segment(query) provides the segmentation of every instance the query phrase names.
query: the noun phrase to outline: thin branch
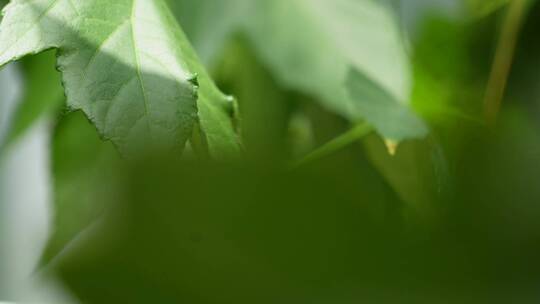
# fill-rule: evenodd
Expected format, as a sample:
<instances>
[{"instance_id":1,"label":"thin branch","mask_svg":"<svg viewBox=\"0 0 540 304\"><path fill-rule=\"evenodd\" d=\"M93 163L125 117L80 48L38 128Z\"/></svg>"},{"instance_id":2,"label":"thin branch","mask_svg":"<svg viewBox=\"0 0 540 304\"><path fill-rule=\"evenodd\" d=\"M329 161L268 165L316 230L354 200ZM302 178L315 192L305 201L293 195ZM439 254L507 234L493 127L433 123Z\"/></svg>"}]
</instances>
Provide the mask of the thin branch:
<instances>
[{"instance_id":1,"label":"thin branch","mask_svg":"<svg viewBox=\"0 0 540 304\"><path fill-rule=\"evenodd\" d=\"M297 168L313 162L326 157L335 153L354 143L360 139L366 136L372 132L372 127L367 124L363 123L363 124L358 125L353 128L345 133L337 137L310 153L298 162L294 164L292 168Z\"/></svg>"},{"instance_id":2,"label":"thin branch","mask_svg":"<svg viewBox=\"0 0 540 304\"><path fill-rule=\"evenodd\" d=\"M503 23L501 35L498 44L492 69L486 91L484 103L485 109L485 117L487 125L495 125L498 114L500 110L506 89L509 75L514 58L515 51L521 26L525 15L528 0L513 0L509 5L508 11Z\"/></svg>"}]
</instances>

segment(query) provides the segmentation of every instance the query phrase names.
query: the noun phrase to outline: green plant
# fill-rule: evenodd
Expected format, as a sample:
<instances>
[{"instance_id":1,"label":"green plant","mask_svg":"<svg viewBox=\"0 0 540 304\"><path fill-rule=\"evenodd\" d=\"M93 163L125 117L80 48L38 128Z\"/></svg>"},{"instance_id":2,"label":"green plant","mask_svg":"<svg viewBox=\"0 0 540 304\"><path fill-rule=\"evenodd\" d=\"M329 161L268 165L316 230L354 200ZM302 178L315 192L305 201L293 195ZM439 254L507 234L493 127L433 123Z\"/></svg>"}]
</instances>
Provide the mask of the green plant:
<instances>
[{"instance_id":1,"label":"green plant","mask_svg":"<svg viewBox=\"0 0 540 304\"><path fill-rule=\"evenodd\" d=\"M537 96L519 86L538 78L526 68L539 60L524 50L519 35L524 25L524 41L534 40L526 16L540 11L536 2L523 0L483 2L463 0L459 17L450 18L436 13L418 19L419 30L407 29L400 9L413 4L406 1L338 0L12 0L5 6L0 28L0 66L12 64L22 72L25 88L16 110L6 110L0 121L0 155L7 154L39 119L53 120L51 145L55 216L54 229L42 259L42 269L52 269L81 300L93 303L155 301L168 304L181 300L204 303L283 302L283 297L308 302L328 296L330 302L361 299L347 284L360 284L375 295L386 288L401 291L424 285L439 288L450 285L468 295L468 285L493 290L505 281L481 272L492 265L478 257L487 248L525 239L537 240L533 225L522 230L511 226L517 222L526 223L537 213L532 203L540 196L534 185L539 147L537 120L525 113L534 109ZM440 256L447 278L422 267L420 240L426 240L426 268L436 266ZM402 266L414 277L434 279L426 284L392 272ZM396 276L389 281L369 266L370 259L384 265L380 273ZM510 203L515 188L527 193L515 207ZM411 265L401 265L393 251L401 249ZM501 253L492 259L495 264L505 259L506 248ZM526 102L503 107L503 100ZM510 228L502 235L494 223ZM515 211L516 220L499 215ZM470 278L458 273L470 266ZM522 246L532 248L532 242L523 241ZM485 234L494 237L483 245ZM419 301L415 294L408 301Z\"/></svg>"}]
</instances>

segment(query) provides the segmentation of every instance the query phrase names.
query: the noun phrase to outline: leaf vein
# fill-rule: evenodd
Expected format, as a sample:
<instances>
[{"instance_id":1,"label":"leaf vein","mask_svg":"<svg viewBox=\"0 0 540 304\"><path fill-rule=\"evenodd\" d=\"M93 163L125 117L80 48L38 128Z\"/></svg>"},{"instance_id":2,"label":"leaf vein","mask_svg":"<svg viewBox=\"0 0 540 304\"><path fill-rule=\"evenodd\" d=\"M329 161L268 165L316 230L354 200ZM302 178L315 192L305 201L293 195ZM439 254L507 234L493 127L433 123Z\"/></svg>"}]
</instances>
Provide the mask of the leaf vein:
<instances>
[{"instance_id":1,"label":"leaf vein","mask_svg":"<svg viewBox=\"0 0 540 304\"><path fill-rule=\"evenodd\" d=\"M135 68L140 85L142 96L143 94L143 100L145 116L149 116L148 98L144 83L143 78L141 71L140 58L137 49L138 47L135 30L135 18L136 20L135 12L137 0L133 0L131 16L130 20L131 26L131 36L133 45L135 64ZM147 121L147 126L150 136L152 136L151 128L150 123L148 118Z\"/></svg>"},{"instance_id":2,"label":"leaf vein","mask_svg":"<svg viewBox=\"0 0 540 304\"><path fill-rule=\"evenodd\" d=\"M27 29L19 36L15 39L14 43L9 46L0 53L0 57L4 56L6 52L10 50L13 47L17 45L20 41L22 39L33 29L38 25L42 18L44 18L46 14L52 10L59 2L59 0L54 0L36 19L32 25Z\"/></svg>"}]
</instances>

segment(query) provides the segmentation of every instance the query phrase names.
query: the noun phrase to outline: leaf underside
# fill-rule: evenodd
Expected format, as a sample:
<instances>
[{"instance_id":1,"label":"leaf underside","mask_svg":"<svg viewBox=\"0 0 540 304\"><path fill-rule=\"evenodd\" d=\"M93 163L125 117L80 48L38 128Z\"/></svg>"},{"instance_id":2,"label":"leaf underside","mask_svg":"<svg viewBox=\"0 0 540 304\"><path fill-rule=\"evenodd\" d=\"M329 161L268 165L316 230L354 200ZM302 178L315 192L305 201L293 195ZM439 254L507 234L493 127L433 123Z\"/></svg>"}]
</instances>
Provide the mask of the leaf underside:
<instances>
[{"instance_id":1,"label":"leaf underside","mask_svg":"<svg viewBox=\"0 0 540 304\"><path fill-rule=\"evenodd\" d=\"M226 40L225 36L240 32L251 41L259 59L265 64L282 86L302 92L316 98L325 107L355 123L364 120L369 121L380 135L393 141L422 137L426 134L426 125L417 118L409 119L413 114L396 117L395 113L407 108L410 101L412 74L404 38L389 1L357 0L279 0L257 1L229 0L224 8L221 1L209 0L169 0L199 51L205 54L217 54L221 46L217 42ZM363 95L371 92L358 92L352 97L347 83L350 70L357 71L383 91L388 100L366 100ZM405 120L393 120L401 117Z\"/></svg>"}]
</instances>

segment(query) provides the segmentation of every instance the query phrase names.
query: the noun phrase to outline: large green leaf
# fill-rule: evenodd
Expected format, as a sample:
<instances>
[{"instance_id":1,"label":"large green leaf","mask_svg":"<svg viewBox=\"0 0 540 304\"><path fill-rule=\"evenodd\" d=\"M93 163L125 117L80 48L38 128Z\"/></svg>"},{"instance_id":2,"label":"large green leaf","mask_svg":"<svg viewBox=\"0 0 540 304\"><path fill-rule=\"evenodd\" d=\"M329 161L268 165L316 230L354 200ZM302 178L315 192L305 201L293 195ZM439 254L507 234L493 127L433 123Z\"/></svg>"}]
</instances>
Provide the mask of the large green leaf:
<instances>
[{"instance_id":1,"label":"large green leaf","mask_svg":"<svg viewBox=\"0 0 540 304\"><path fill-rule=\"evenodd\" d=\"M102 136L112 141L123 153L128 155L153 145L170 149L181 150L185 142L192 136L194 127L198 121L211 154L234 153L239 149L229 116L232 101L217 89L200 64L195 53L163 1L139 0L122 0L113 2L104 0L13 0L4 10L5 16L0 29L0 66L29 54L38 53L51 48L59 48L58 67L62 74L69 108L83 110L96 126Z\"/></svg>"},{"instance_id":2,"label":"large green leaf","mask_svg":"<svg viewBox=\"0 0 540 304\"><path fill-rule=\"evenodd\" d=\"M210 54L217 50L208 50L216 43L232 32L240 32L248 36L255 48L259 57L273 73L278 81L286 87L309 94L321 101L328 108L353 121L367 120L386 138L396 141L425 135L426 129L423 123L410 125L411 120L393 120L395 110L377 105L376 101L367 99L363 92L353 98L347 94L345 83L350 70L357 70L381 88L390 99L386 104L392 104L399 108L408 105L411 89L411 71L402 36L389 1L357 0L295 0L227 1L205 0L198 1L180 0L175 5L179 20L189 29L188 34L202 52ZM194 8L199 12L195 17L190 14L189 8ZM224 1L228 6L221 10ZM215 30L212 26L219 26L220 30ZM374 108L366 113L365 108Z\"/></svg>"}]
</instances>

